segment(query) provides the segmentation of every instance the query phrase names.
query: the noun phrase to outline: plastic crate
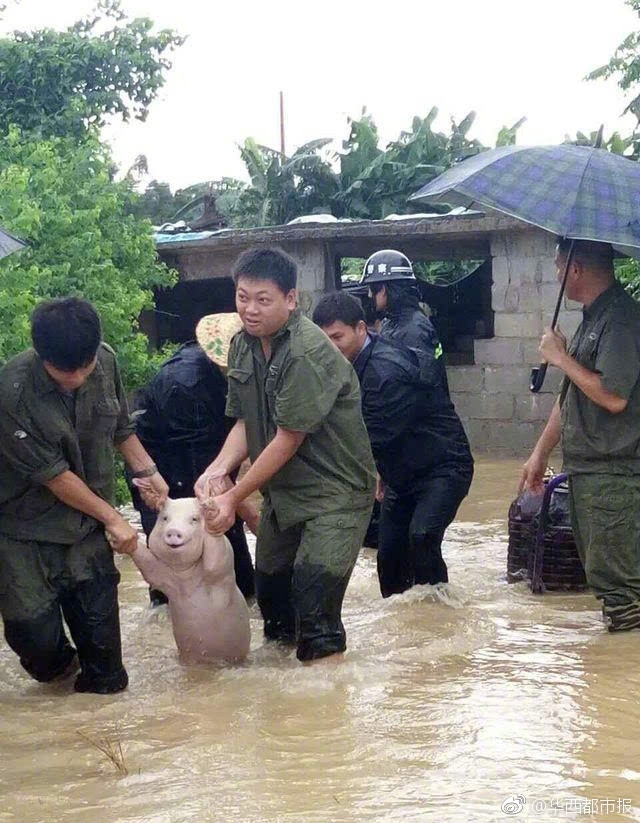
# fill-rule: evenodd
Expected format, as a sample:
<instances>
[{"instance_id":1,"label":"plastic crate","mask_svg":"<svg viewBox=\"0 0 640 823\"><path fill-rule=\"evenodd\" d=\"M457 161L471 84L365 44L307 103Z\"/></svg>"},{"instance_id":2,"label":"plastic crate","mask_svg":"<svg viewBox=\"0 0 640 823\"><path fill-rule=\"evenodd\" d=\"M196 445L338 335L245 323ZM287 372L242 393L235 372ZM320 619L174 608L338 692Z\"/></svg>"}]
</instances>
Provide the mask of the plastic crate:
<instances>
[{"instance_id":1,"label":"plastic crate","mask_svg":"<svg viewBox=\"0 0 640 823\"><path fill-rule=\"evenodd\" d=\"M509 537L507 559L507 581L512 582L527 580L533 593L542 593L548 591L578 591L586 589L584 570L577 551L570 521L568 487L565 474L559 474L545 481L544 494L535 497L527 493L519 496L510 506L508 517Z\"/></svg>"}]
</instances>

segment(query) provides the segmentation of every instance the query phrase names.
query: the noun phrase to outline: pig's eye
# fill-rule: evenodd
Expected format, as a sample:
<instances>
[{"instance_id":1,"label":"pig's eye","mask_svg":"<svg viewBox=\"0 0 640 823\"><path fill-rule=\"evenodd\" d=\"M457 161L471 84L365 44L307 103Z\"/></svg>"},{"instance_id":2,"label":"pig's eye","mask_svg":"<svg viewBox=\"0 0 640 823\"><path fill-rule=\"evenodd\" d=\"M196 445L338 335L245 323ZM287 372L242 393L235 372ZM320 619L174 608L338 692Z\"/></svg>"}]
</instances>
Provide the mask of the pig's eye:
<instances>
[{"instance_id":1,"label":"pig's eye","mask_svg":"<svg viewBox=\"0 0 640 823\"><path fill-rule=\"evenodd\" d=\"M164 522L168 521L168 515L163 515L161 518L162 521Z\"/></svg>"},{"instance_id":2,"label":"pig's eye","mask_svg":"<svg viewBox=\"0 0 640 823\"><path fill-rule=\"evenodd\" d=\"M201 518L198 516L193 516L191 519L192 523L199 523Z\"/></svg>"}]
</instances>

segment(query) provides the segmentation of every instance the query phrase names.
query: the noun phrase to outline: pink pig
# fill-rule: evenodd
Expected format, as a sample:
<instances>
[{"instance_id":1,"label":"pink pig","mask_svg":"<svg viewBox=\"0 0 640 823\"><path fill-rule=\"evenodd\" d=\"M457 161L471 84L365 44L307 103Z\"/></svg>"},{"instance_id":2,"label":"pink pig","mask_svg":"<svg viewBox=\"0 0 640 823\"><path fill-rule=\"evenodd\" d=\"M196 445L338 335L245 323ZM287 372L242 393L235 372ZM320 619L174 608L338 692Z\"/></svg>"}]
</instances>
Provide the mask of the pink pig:
<instances>
[{"instance_id":1,"label":"pink pig","mask_svg":"<svg viewBox=\"0 0 640 823\"><path fill-rule=\"evenodd\" d=\"M174 635L181 660L186 663L221 660L234 662L243 660L248 654L250 643L249 611L245 599L236 584L232 548L226 536L215 536L205 531L203 511L196 498L168 499L159 513L157 521L150 535L148 548L141 539L131 556L147 582L167 594Z\"/></svg>"}]
</instances>

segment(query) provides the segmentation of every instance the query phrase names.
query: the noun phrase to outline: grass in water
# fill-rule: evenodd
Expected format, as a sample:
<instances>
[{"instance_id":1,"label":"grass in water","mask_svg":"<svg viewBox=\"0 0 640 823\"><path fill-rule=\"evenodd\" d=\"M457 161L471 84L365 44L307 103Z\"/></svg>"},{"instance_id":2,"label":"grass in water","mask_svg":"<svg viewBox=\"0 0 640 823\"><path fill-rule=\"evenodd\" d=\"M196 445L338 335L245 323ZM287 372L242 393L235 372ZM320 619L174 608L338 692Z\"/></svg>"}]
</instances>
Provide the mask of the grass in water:
<instances>
[{"instance_id":1,"label":"grass in water","mask_svg":"<svg viewBox=\"0 0 640 823\"><path fill-rule=\"evenodd\" d=\"M102 753L112 764L118 773L124 776L128 775L128 769L126 765L123 751L121 741L117 739L113 740L106 736L100 736L82 731L77 731L78 735L93 747Z\"/></svg>"}]
</instances>

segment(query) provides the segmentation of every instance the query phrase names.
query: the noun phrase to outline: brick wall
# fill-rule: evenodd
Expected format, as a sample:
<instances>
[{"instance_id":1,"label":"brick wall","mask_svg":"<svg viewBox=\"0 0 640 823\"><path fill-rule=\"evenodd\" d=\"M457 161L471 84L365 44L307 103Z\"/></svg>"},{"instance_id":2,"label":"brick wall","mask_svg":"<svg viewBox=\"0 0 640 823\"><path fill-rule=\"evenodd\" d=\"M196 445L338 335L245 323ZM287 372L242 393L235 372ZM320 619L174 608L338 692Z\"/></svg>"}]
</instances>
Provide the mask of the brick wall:
<instances>
[{"instance_id":1,"label":"brick wall","mask_svg":"<svg viewBox=\"0 0 640 823\"><path fill-rule=\"evenodd\" d=\"M535 229L524 233L495 234L492 239L492 306L495 313L494 338L474 341L474 366L454 366L447 368L452 398L467 431L474 452L525 456L537 440L554 403L561 376L557 370L550 367L541 393L533 394L529 391L530 368L539 363L538 345L543 328L550 324L557 299L559 286L554 261L555 240L551 234ZM564 300L557 326L570 338L581 319L580 306Z\"/></svg>"}]
</instances>

